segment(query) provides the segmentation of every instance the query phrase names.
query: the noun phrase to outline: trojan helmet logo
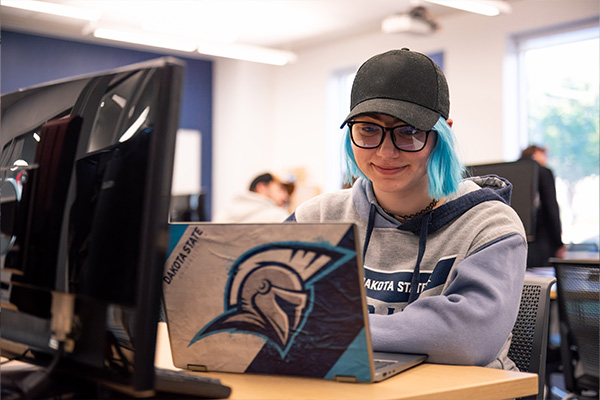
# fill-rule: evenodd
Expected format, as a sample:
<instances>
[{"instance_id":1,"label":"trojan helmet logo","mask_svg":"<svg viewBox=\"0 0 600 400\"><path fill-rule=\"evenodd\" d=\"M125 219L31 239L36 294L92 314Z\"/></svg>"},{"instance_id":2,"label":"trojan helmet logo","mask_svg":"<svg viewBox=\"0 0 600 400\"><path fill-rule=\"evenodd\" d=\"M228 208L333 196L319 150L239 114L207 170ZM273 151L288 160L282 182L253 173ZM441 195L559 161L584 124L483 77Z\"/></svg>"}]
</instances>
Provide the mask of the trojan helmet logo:
<instances>
[{"instance_id":1,"label":"trojan helmet logo","mask_svg":"<svg viewBox=\"0 0 600 400\"><path fill-rule=\"evenodd\" d=\"M191 341L189 346L206 336L225 331L240 332L262 336L268 343L276 348L283 358L289 349L296 335L301 329L312 309L313 303L313 285L333 270L355 256L354 251L326 244L295 242L272 243L254 248L240 257L232 267L225 294L225 312L200 330Z\"/></svg>"}]
</instances>

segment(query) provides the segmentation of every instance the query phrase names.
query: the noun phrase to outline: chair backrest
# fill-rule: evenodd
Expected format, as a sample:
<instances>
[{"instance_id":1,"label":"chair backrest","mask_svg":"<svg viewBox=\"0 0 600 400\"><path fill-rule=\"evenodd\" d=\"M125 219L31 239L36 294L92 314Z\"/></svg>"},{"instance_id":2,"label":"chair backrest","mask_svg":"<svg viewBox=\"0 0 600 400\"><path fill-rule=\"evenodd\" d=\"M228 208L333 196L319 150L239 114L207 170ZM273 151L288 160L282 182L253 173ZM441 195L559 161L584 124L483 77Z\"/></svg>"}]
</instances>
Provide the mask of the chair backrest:
<instances>
[{"instance_id":1,"label":"chair backrest","mask_svg":"<svg viewBox=\"0 0 600 400\"><path fill-rule=\"evenodd\" d=\"M551 287L557 280L552 277L531 277L527 276L524 283L518 316L512 332L513 336L508 355L516 364L520 371L538 374L538 392L537 396L526 397L526 399L544 399L545 370L548 336L548 332Z\"/></svg>"},{"instance_id":2,"label":"chair backrest","mask_svg":"<svg viewBox=\"0 0 600 400\"><path fill-rule=\"evenodd\" d=\"M574 355L579 358L579 366L584 376L594 378L589 381L596 383L594 389L598 390L599 367L600 363L599 350L600 310L600 268L598 260L570 260L550 259L555 269L557 281L557 296L561 329L561 343L563 362L565 373L565 383L568 390L573 391L577 390L573 369ZM576 353L571 352L572 346L576 349Z\"/></svg>"}]
</instances>

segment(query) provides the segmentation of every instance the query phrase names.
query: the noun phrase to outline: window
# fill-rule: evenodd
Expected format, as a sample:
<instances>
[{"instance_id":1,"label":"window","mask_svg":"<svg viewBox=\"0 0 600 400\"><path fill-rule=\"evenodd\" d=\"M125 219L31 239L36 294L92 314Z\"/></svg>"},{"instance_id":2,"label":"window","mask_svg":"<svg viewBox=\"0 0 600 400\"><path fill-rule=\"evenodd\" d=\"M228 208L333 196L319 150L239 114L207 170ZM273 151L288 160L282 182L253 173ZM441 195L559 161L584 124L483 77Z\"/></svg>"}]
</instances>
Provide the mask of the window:
<instances>
[{"instance_id":1,"label":"window","mask_svg":"<svg viewBox=\"0 0 600 400\"><path fill-rule=\"evenodd\" d=\"M333 74L329 82L328 95L328 112L326 146L327 155L326 174L326 181L325 192L334 191L342 188L344 177L346 172L342 154L343 150L344 131L339 129L342 122L346 117L349 111L351 91L352 84L356 73L356 69L348 70L338 71Z\"/></svg>"},{"instance_id":2,"label":"window","mask_svg":"<svg viewBox=\"0 0 600 400\"><path fill-rule=\"evenodd\" d=\"M536 144L548 149L548 166L554 173L556 179L557 197L560 207L564 243L598 243L599 221L599 51L598 25L592 27L575 29L533 37L519 38L517 43L519 76L519 133L521 146Z\"/></svg>"}]
</instances>

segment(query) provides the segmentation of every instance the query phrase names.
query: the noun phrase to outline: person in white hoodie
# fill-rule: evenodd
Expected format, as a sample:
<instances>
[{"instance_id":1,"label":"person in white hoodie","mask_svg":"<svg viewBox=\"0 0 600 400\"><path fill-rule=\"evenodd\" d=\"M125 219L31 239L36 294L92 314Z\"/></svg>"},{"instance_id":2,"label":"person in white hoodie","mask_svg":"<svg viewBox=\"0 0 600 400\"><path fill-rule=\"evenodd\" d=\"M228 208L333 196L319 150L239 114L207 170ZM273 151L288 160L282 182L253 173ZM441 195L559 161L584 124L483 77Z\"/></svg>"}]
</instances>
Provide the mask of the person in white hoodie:
<instances>
[{"instance_id":1,"label":"person in white hoodie","mask_svg":"<svg viewBox=\"0 0 600 400\"><path fill-rule=\"evenodd\" d=\"M213 222L228 223L262 223L283 222L290 214L287 208L291 194L294 188L293 183L285 183L271 173L263 173L254 178L250 186L248 191L236 195L226 208L213 219Z\"/></svg>"},{"instance_id":2,"label":"person in white hoodie","mask_svg":"<svg viewBox=\"0 0 600 400\"><path fill-rule=\"evenodd\" d=\"M516 365L508 356L512 329L517 317L526 267L527 243L522 222L509 204L512 184L497 176L464 178L465 167L459 162L454 145L453 121L449 117L449 93L445 76L439 67L426 55L406 49L388 51L370 58L358 69L351 92L351 110L341 127L348 127L345 132L345 150L350 182L356 180L351 188L320 195L298 206L287 221L308 222L352 222L356 224L364 261L364 282L367 298L372 345L375 351L428 354L428 362L485 366L516 371Z\"/></svg>"}]
</instances>

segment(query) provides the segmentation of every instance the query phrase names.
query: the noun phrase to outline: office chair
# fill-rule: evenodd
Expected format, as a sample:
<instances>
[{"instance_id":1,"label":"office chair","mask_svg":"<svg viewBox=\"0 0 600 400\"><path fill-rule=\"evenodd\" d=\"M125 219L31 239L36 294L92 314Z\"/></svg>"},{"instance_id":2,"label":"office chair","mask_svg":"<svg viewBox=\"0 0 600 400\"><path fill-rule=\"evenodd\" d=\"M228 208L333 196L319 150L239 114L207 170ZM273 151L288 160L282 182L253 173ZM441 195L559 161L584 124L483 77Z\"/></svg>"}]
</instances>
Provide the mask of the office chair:
<instances>
[{"instance_id":1,"label":"office chair","mask_svg":"<svg viewBox=\"0 0 600 400\"><path fill-rule=\"evenodd\" d=\"M529 400L543 400L545 391L545 368L549 327L550 293L552 285L557 281L552 277L525 277L518 316L512 331L513 336L508 355L516 364L520 371L538 374L538 395L521 398Z\"/></svg>"},{"instance_id":2,"label":"office chair","mask_svg":"<svg viewBox=\"0 0 600 400\"><path fill-rule=\"evenodd\" d=\"M572 260L550 259L555 269L557 281L557 297L559 309L559 318L561 341L561 356L566 389L569 393L564 399L576 398L581 399L593 398L598 400L600 363L599 356L600 285L599 260Z\"/></svg>"}]
</instances>

